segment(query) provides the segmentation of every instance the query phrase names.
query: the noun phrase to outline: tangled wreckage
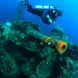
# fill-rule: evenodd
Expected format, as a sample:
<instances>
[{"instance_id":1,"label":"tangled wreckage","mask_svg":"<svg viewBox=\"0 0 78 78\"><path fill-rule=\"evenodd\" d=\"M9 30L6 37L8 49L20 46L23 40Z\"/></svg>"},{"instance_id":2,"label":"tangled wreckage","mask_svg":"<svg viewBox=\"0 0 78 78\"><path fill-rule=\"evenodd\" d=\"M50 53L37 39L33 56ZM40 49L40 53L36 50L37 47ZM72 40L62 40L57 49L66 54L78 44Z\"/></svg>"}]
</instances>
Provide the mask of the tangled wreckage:
<instances>
[{"instance_id":1,"label":"tangled wreckage","mask_svg":"<svg viewBox=\"0 0 78 78\"><path fill-rule=\"evenodd\" d=\"M8 22L4 24L0 24L0 74L1 78L6 78L4 77L11 78L72 78L77 78L78 76L78 62L77 64L78 57L77 59L78 46L75 44L71 44L68 40L66 36L64 35L64 31L58 26L52 29L51 34L49 36L43 35L38 27L40 27L36 24L31 23L33 22L20 20L19 19L18 23L10 22ZM50 42L51 40L51 44L50 46Z\"/></svg>"},{"instance_id":2,"label":"tangled wreckage","mask_svg":"<svg viewBox=\"0 0 78 78\"><path fill-rule=\"evenodd\" d=\"M78 45L72 43L68 41L68 40L67 36L64 35L64 31L58 26L57 26L54 28L52 30L50 35L46 35L42 34L42 33L38 25L31 22L30 21L18 20L17 22L11 21L13 22L8 22L4 24L0 24L0 78L78 78ZM17 13L17 17L19 16ZM19 13L21 12L20 10Z\"/></svg>"}]
</instances>

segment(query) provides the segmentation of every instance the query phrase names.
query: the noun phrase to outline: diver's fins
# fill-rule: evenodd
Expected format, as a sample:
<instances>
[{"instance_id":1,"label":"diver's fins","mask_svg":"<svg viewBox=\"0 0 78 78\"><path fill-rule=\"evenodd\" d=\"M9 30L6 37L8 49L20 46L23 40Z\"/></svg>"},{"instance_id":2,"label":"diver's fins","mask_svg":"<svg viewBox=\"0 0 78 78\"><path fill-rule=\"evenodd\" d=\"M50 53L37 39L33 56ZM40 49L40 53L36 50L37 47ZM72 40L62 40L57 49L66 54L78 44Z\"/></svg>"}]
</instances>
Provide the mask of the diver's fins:
<instances>
[{"instance_id":1,"label":"diver's fins","mask_svg":"<svg viewBox=\"0 0 78 78\"><path fill-rule=\"evenodd\" d=\"M30 0L20 0L23 5L27 6L27 5L29 1Z\"/></svg>"}]
</instances>

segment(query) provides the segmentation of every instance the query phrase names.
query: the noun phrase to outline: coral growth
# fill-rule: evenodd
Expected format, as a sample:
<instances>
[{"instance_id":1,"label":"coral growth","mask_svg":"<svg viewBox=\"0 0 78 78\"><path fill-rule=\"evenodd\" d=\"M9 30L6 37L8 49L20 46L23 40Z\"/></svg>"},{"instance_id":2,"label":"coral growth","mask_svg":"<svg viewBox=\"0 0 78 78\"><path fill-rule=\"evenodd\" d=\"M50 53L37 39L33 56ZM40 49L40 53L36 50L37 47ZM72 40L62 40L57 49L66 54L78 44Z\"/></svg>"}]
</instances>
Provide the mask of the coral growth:
<instances>
[{"instance_id":1,"label":"coral growth","mask_svg":"<svg viewBox=\"0 0 78 78\"><path fill-rule=\"evenodd\" d=\"M78 47L77 45L69 42L67 36L64 35L64 31L59 27L56 27L51 31L50 38L52 38L55 42L61 40L59 41L64 41L69 44L68 45L66 48L67 48L64 53L65 54L59 55L61 54L57 53L55 45L52 44L51 46L45 44L41 44L41 42L48 36L41 33L40 29L39 29L37 24L33 24L32 22L28 21L19 20L18 22L11 22L11 26L9 27L8 27L4 24L0 24L0 49L1 47L0 54L0 78L6 77L19 78L72 78L76 78L78 77L77 72L78 74L78 57L77 59L78 51Z\"/></svg>"}]
</instances>

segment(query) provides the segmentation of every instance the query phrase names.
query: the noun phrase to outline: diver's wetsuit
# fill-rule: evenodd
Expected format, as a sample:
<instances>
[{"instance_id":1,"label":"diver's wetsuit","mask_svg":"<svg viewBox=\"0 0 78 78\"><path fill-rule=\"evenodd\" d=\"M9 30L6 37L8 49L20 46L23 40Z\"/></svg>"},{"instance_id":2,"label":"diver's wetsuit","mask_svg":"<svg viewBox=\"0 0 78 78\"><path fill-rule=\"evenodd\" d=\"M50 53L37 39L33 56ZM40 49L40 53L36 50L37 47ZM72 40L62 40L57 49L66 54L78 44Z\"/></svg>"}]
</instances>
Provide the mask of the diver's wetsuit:
<instances>
[{"instance_id":1,"label":"diver's wetsuit","mask_svg":"<svg viewBox=\"0 0 78 78\"><path fill-rule=\"evenodd\" d=\"M48 24L49 24L48 19L47 20L46 15L48 14L47 12L45 16L41 14L43 14L45 10L46 9L35 9L31 7L33 6L29 5L27 11L28 11L41 17L43 21L44 22Z\"/></svg>"},{"instance_id":2,"label":"diver's wetsuit","mask_svg":"<svg viewBox=\"0 0 78 78\"><path fill-rule=\"evenodd\" d=\"M48 9L45 8L45 9L44 8L34 8L27 2L26 4L23 5L27 6L27 11L28 11L34 14L36 14L36 15L40 16L44 23L49 24L53 23L56 20L56 18L62 15L62 12L58 10L56 7L52 6L53 8L52 9L49 8ZM49 21L49 20L52 20L52 22ZM48 14L49 18L47 17ZM50 19L49 18L50 18Z\"/></svg>"}]
</instances>

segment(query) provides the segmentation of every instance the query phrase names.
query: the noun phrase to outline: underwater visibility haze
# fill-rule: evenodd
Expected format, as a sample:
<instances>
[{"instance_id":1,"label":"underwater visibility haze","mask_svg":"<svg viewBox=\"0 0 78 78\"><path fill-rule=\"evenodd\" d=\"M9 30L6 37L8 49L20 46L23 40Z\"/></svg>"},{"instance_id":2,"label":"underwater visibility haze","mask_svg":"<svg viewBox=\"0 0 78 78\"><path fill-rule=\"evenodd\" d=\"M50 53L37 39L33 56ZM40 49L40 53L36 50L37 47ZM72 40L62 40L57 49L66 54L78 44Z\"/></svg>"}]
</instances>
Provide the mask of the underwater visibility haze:
<instances>
[{"instance_id":1,"label":"underwater visibility haze","mask_svg":"<svg viewBox=\"0 0 78 78\"><path fill-rule=\"evenodd\" d=\"M78 18L78 9L77 11L78 5L78 1L76 0L58 0L60 1L56 0L38 0L40 1L34 0L29 0L29 1L32 6L37 5L53 5L60 9L63 13L63 15L61 17L56 20L56 25L58 25L62 28L64 28L62 29L66 32L65 33L68 37L68 39L74 43L78 43L78 20L77 22ZM21 0L0 0L0 23L5 23L5 22L13 19L17 8L19 4L19 1ZM55 26L53 25L48 25L44 24L40 18L40 17L37 16L26 11L24 7L24 9L22 13L22 19L24 19L32 21L40 25L42 30L44 31L42 32L46 34L50 33L51 28Z\"/></svg>"},{"instance_id":2,"label":"underwater visibility haze","mask_svg":"<svg viewBox=\"0 0 78 78\"><path fill-rule=\"evenodd\" d=\"M0 78L78 78L78 9L78 0L0 0ZM37 7L34 10L33 7L35 6ZM37 5L43 5L41 6L36 6ZM50 5L48 6L44 6L45 5Z\"/></svg>"}]
</instances>

